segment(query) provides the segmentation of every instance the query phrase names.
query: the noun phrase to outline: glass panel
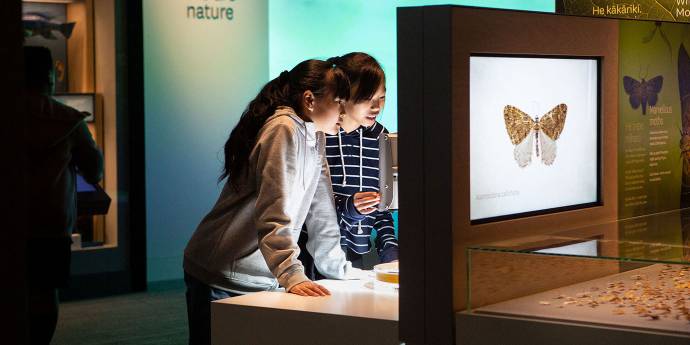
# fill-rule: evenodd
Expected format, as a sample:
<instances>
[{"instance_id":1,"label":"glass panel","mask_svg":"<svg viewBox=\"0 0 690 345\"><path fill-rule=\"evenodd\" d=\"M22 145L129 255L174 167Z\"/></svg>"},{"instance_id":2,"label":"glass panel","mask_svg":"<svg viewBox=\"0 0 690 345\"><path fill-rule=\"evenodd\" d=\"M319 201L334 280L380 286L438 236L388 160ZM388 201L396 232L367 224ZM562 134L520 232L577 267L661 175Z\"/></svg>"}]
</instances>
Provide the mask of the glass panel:
<instances>
[{"instance_id":1,"label":"glass panel","mask_svg":"<svg viewBox=\"0 0 690 345\"><path fill-rule=\"evenodd\" d=\"M690 264L690 208L678 210L583 227L547 234L499 241L473 246L469 249L476 251L500 251L507 252L565 256L586 257L597 259L610 259L624 261L634 261L654 263Z\"/></svg>"},{"instance_id":2,"label":"glass panel","mask_svg":"<svg viewBox=\"0 0 690 345\"><path fill-rule=\"evenodd\" d=\"M553 320L561 322L581 322L589 324L651 330L690 335L690 262L689 223L690 209L679 210L562 231L555 233L494 242L468 248L468 309L474 313Z\"/></svg>"}]
</instances>

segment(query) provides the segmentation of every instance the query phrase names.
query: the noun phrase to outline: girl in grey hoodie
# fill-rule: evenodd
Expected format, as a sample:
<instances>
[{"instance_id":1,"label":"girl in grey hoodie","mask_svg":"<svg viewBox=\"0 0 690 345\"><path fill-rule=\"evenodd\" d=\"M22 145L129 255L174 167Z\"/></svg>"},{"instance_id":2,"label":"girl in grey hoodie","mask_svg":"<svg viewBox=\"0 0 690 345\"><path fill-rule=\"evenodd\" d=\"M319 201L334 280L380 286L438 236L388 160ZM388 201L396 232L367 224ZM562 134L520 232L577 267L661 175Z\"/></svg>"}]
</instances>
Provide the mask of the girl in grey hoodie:
<instances>
[{"instance_id":1,"label":"girl in grey hoodie","mask_svg":"<svg viewBox=\"0 0 690 345\"><path fill-rule=\"evenodd\" d=\"M244 112L225 145L225 165L221 179L228 179L214 207L202 220L185 249L183 265L187 287L187 301L191 344L210 343L210 301L249 292L277 289L280 285L289 292L305 296L324 296L330 294L326 288L309 280L300 261L297 240L302 226L306 224L309 231L307 249L314 258L318 270L328 278L345 279L359 276L358 270L353 268L340 247L340 234L325 153L325 139L323 131L335 127L344 101L349 98L349 80L340 68L322 60L306 60L266 84Z\"/></svg>"}]
</instances>

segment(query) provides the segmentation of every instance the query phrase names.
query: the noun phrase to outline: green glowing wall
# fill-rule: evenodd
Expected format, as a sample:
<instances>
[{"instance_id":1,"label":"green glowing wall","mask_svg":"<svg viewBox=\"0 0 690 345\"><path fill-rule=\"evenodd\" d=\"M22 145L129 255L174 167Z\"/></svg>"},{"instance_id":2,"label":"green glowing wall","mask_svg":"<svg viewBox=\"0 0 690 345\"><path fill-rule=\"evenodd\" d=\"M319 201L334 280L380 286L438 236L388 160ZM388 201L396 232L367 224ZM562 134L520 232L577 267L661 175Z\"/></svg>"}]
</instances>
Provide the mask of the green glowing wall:
<instances>
[{"instance_id":1,"label":"green glowing wall","mask_svg":"<svg viewBox=\"0 0 690 345\"><path fill-rule=\"evenodd\" d=\"M147 0L143 2L144 46L145 128L148 281L182 278L182 256L185 245L201 219L211 208L222 186L216 183L221 169L223 144L247 103L253 97L268 78L267 5L266 0L236 1L174 0ZM233 20L188 18L186 8L190 6L230 6L234 8Z\"/></svg>"},{"instance_id":2,"label":"green glowing wall","mask_svg":"<svg viewBox=\"0 0 690 345\"><path fill-rule=\"evenodd\" d=\"M379 60L387 74L387 98L386 107L378 119L392 132L397 131L397 61L396 8L400 7L450 4L524 10L550 12L555 12L555 4L553 0L469 0L457 1L419 0L270 0L269 4L269 75L274 76L307 58L325 58L353 51L361 51L369 53Z\"/></svg>"}]
</instances>

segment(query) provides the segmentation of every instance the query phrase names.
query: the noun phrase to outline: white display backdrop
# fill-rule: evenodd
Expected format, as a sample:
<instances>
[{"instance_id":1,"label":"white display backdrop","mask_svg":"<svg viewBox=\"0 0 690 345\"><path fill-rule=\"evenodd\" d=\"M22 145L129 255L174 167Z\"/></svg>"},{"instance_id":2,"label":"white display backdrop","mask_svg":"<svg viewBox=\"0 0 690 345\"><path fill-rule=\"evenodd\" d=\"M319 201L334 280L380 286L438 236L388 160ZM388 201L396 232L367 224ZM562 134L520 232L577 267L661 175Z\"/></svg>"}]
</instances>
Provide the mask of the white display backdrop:
<instances>
[{"instance_id":1,"label":"white display backdrop","mask_svg":"<svg viewBox=\"0 0 690 345\"><path fill-rule=\"evenodd\" d=\"M472 221L529 212L598 202L598 60L587 59L487 56L471 56L470 61L470 217ZM504 109L508 104L518 108L534 119L542 117L559 104L567 104L567 113L563 130L556 142L557 151L555 161L550 165L544 164L536 154L536 139L532 148L532 162L525 167L520 167L514 157L514 147L507 132Z\"/></svg>"}]
</instances>

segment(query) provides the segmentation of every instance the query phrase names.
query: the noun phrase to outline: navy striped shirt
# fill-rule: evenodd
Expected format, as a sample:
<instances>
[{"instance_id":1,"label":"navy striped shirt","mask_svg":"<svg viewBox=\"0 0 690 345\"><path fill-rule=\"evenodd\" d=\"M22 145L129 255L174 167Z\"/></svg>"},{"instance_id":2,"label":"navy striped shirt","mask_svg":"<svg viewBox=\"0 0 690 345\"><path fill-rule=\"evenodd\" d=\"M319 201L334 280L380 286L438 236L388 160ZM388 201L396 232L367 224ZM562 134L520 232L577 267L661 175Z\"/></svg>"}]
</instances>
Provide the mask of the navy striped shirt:
<instances>
[{"instance_id":1,"label":"navy striped shirt","mask_svg":"<svg viewBox=\"0 0 690 345\"><path fill-rule=\"evenodd\" d=\"M368 192L379 192L379 147L378 138L381 133L389 133L380 123L377 122L369 128L361 127L348 134L341 128L337 135L326 135L326 153L329 166L341 233L341 246L359 255L369 252L371 248L370 238L372 230L376 229L376 236L375 243L381 262L387 262L398 259L398 243L395 237L393 218L389 211L376 211L368 215L362 215L355 208L353 202L354 194L361 191Z\"/></svg>"}]
</instances>

